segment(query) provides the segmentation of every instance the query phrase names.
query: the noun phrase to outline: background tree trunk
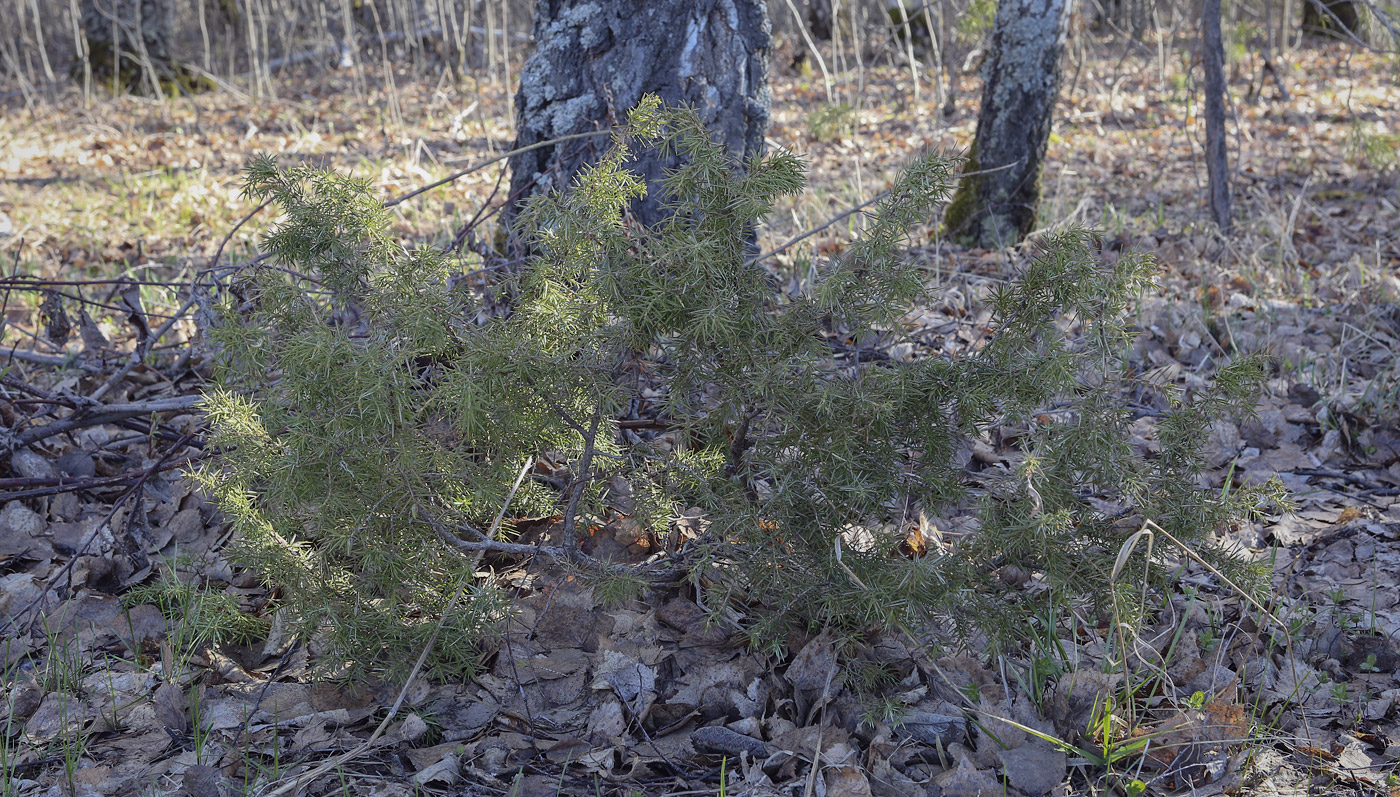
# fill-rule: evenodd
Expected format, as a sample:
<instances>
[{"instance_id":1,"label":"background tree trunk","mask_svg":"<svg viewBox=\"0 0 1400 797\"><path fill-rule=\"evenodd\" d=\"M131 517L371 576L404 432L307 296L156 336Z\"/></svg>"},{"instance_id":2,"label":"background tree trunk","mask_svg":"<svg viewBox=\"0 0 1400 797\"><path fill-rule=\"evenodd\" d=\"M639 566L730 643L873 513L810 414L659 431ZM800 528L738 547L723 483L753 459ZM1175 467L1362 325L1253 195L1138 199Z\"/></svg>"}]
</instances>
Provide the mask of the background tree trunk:
<instances>
[{"instance_id":1,"label":"background tree trunk","mask_svg":"<svg viewBox=\"0 0 1400 797\"><path fill-rule=\"evenodd\" d=\"M518 121L516 148L571 134L615 126L646 93L655 93L667 104L684 103L696 108L711 131L736 160L760 153L769 118L768 60L771 43L770 25L764 0L538 0L534 24L535 50L524 66L516 102ZM568 186L577 172L608 146L601 136L545 147L512 157L509 214L514 214L519 202L535 192ZM651 153L641 153L633 168L648 181L649 195L633 204L635 218L650 225L665 216L655 194L655 184L674 160L664 160Z\"/></svg>"},{"instance_id":2,"label":"background tree trunk","mask_svg":"<svg viewBox=\"0 0 1400 797\"><path fill-rule=\"evenodd\" d=\"M86 52L86 63L96 84L118 92L126 91L149 94L175 94L208 88L203 79L196 77L172 58L170 45L171 31L170 9L164 0L83 0L81 20ZM84 64L81 58L74 68L75 76L80 75Z\"/></svg>"},{"instance_id":3,"label":"background tree trunk","mask_svg":"<svg viewBox=\"0 0 1400 797\"><path fill-rule=\"evenodd\" d=\"M1225 123L1225 91L1224 56L1221 29L1221 0L1203 0L1202 38L1205 86L1206 155L1209 183L1209 204L1211 215L1223 233L1228 234L1232 228L1228 157Z\"/></svg>"},{"instance_id":4,"label":"background tree trunk","mask_svg":"<svg viewBox=\"0 0 1400 797\"><path fill-rule=\"evenodd\" d=\"M831 41L833 32L832 0L808 0L805 9L805 16L808 29L814 38L820 41Z\"/></svg>"},{"instance_id":5,"label":"background tree trunk","mask_svg":"<svg viewBox=\"0 0 1400 797\"><path fill-rule=\"evenodd\" d=\"M1353 35L1359 32L1360 19L1356 5L1352 0L1304 0L1302 28L1305 33L1328 35Z\"/></svg>"},{"instance_id":6,"label":"background tree trunk","mask_svg":"<svg viewBox=\"0 0 1400 797\"><path fill-rule=\"evenodd\" d=\"M984 85L975 138L966 171L1000 170L962 179L945 215L946 228L957 240L987 249L1017 243L1033 229L1040 195L1040 177L1060 81L1060 60L1068 30L1069 0L1002 0L998 6L983 68Z\"/></svg>"}]
</instances>

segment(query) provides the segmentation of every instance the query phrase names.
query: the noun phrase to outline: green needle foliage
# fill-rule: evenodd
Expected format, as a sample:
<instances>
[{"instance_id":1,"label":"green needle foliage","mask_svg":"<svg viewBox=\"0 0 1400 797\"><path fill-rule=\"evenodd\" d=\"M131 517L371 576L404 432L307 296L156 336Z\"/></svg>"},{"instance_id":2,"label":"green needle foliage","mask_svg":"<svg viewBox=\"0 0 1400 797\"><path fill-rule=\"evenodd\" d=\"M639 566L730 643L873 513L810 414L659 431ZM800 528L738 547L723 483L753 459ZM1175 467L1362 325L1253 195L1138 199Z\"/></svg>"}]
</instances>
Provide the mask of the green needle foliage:
<instances>
[{"instance_id":1,"label":"green needle foliage","mask_svg":"<svg viewBox=\"0 0 1400 797\"><path fill-rule=\"evenodd\" d=\"M181 577L177 571L178 565L184 562L177 561L166 564L158 580L134 588L122 596L124 605L129 608L144 604L156 606L176 630L171 635L180 655L201 651L201 647L229 642L248 644L266 637L267 621L241 612L237 597Z\"/></svg>"},{"instance_id":2,"label":"green needle foliage","mask_svg":"<svg viewBox=\"0 0 1400 797\"><path fill-rule=\"evenodd\" d=\"M1200 442L1215 418L1249 408L1265 364L1247 357L1220 369L1213 389L1174 402L1160 422L1162 453L1147 458L1130 447L1126 316L1150 278L1150 262L1130 255L1105 266L1092 254L1093 236L1078 230L1051 238L1029 269L995 296L995 320L983 346L965 357L922 356L907 363L841 351L830 340L897 339L905 310L923 294L921 271L900 254L910 227L925 221L949 192L956 161L935 155L913 164L878 207L862 240L826 268L804 296L783 299L750 258L751 231L779 198L802 190L803 164L781 151L733 167L691 110L664 108L652 97L633 112L608 153L567 192L534 198L520 218L535 255L514 278L512 315L479 323L469 295L448 288L448 263L433 251L404 252L387 234L387 215L361 182L306 167L283 169L266 156L249 163L245 191L280 203L286 218L266 242L279 268L263 268L229 294L218 331L222 386L206 398L220 463L203 477L237 527L243 557L280 588L285 609L325 642L329 661L392 669L412 661L459 583L468 587L434 659L446 671L470 666L503 610L499 594L474 574L479 560L457 543L476 540L503 505L521 465L536 457L567 465L568 479L528 478L510 506L510 516L563 514L565 531L624 512L657 530L688 507L701 507L707 526L689 569L715 602L746 614L753 644L776 649L794 625L829 624L852 632L949 620L959 633L1015 637L1025 626L1027 591L1006 586L997 569L1013 566L1044 581L1053 599L1105 606L1115 597L1135 601L1143 579L1163 584L1169 560L1131 560L1121 588L1108 584L1127 518L1150 518L1211 557L1210 535L1271 497L1261 491L1214 492L1199 488ZM912 510L956 506L980 513L980 531L954 549L919 559L898 555ZM626 166L639 146L683 156L661 187L673 215L649 230L627 221L626 206L646 188ZM1029 423L1020 465L971 488L961 452L991 425ZM641 435L618 426L631 407L655 416L665 431ZM1089 498L1117 501L1124 511L1109 518Z\"/></svg>"}]
</instances>

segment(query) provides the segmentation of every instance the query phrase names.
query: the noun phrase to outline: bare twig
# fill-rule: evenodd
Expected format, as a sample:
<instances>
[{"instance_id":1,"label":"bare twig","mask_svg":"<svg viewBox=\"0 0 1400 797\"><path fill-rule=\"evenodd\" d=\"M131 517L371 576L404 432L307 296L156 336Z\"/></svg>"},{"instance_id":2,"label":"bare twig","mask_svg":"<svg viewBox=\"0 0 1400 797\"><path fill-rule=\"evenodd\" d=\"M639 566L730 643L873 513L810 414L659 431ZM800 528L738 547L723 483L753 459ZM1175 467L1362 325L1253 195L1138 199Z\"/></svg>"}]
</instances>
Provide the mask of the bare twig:
<instances>
[{"instance_id":1,"label":"bare twig","mask_svg":"<svg viewBox=\"0 0 1400 797\"><path fill-rule=\"evenodd\" d=\"M562 542L572 557L578 554L574 536L578 507L583 493L591 476L590 472L596 448L597 433L603 416L601 404L594 415L587 431L583 436L584 446L579 465L579 471L575 476L566 508L561 532Z\"/></svg>"},{"instance_id":2,"label":"bare twig","mask_svg":"<svg viewBox=\"0 0 1400 797\"><path fill-rule=\"evenodd\" d=\"M197 298L192 288L190 298L152 334L148 335L133 351L125 364L91 395L92 399L97 400L118 384L139 364L143 362L154 345L170 331L176 323L197 304Z\"/></svg>"},{"instance_id":3,"label":"bare twig","mask_svg":"<svg viewBox=\"0 0 1400 797\"><path fill-rule=\"evenodd\" d=\"M88 406L77 409L68 417L40 427L35 427L15 436L3 445L8 454L45 439L68 431L157 413L186 411L194 408L201 400L201 396L192 395L134 403Z\"/></svg>"},{"instance_id":4,"label":"bare twig","mask_svg":"<svg viewBox=\"0 0 1400 797\"><path fill-rule=\"evenodd\" d=\"M91 490L117 486L148 477L154 470L158 472L172 470L187 467L197 461L198 456L166 463L158 468L155 466L109 477L49 477L0 479L0 491L13 487L32 487L11 492L0 492L0 501L7 501L51 495L82 490ZM196 442L192 440L185 440L184 445L189 446Z\"/></svg>"},{"instance_id":5,"label":"bare twig","mask_svg":"<svg viewBox=\"0 0 1400 797\"><path fill-rule=\"evenodd\" d=\"M459 550L478 553L499 553L526 556L542 554L554 559L567 560L571 559L571 554L567 549L556 546L541 546L506 542L490 539L474 541L464 540L448 531L440 530L436 533L440 539Z\"/></svg>"},{"instance_id":6,"label":"bare twig","mask_svg":"<svg viewBox=\"0 0 1400 797\"><path fill-rule=\"evenodd\" d=\"M80 295L57 290L57 286L81 287L122 284L164 287L168 288L175 287L176 283L165 281L117 279L71 280L43 280L27 275L17 275L0 279L0 288L6 291L19 290L34 292L50 292L70 301L88 306L116 312L126 312L128 308L86 298ZM165 317L158 314L149 314L155 317Z\"/></svg>"},{"instance_id":7,"label":"bare twig","mask_svg":"<svg viewBox=\"0 0 1400 797\"><path fill-rule=\"evenodd\" d=\"M242 227L256 215L271 204L273 200L269 199L255 208L242 218L226 235L221 241L214 255L206 269L208 271L212 271L216 269L226 246L239 229Z\"/></svg>"},{"instance_id":8,"label":"bare twig","mask_svg":"<svg viewBox=\"0 0 1400 797\"><path fill-rule=\"evenodd\" d=\"M1345 472L1321 469L1294 469L1293 474L1305 476L1334 479L1358 486L1368 490L1375 490L1382 489L1380 485L1364 478Z\"/></svg>"},{"instance_id":9,"label":"bare twig","mask_svg":"<svg viewBox=\"0 0 1400 797\"><path fill-rule=\"evenodd\" d=\"M848 217L876 203L887 196L890 192L886 190L879 193L867 201L852 207L833 217L824 223L814 228L808 230L790 239L776 248L755 257L749 262L756 263L781 253L804 240L818 234Z\"/></svg>"},{"instance_id":10,"label":"bare twig","mask_svg":"<svg viewBox=\"0 0 1400 797\"><path fill-rule=\"evenodd\" d=\"M384 207L392 207L428 191L447 184L490 165L509 158L515 155L577 139L612 135L611 129L579 133L542 141L520 148L514 149L492 158L480 162L440 180L385 202Z\"/></svg>"},{"instance_id":11,"label":"bare twig","mask_svg":"<svg viewBox=\"0 0 1400 797\"><path fill-rule=\"evenodd\" d=\"M791 0L786 0L788 7L793 15L798 29L809 50L815 59L823 76L826 100L829 105L834 102L833 91L833 81L820 51L810 34L795 3Z\"/></svg>"},{"instance_id":12,"label":"bare twig","mask_svg":"<svg viewBox=\"0 0 1400 797\"><path fill-rule=\"evenodd\" d=\"M97 407L101 405L84 396L65 392L61 394L53 393L26 383L10 375L2 375L0 379L0 384L26 394L34 396L43 402L72 409ZM181 439L182 434L166 428L158 428L152 429L150 425L142 426L132 417L111 422L116 426L141 433L146 436L156 435L167 441L176 441ZM190 440L185 444L190 447L202 449L205 444L198 440Z\"/></svg>"},{"instance_id":13,"label":"bare twig","mask_svg":"<svg viewBox=\"0 0 1400 797\"><path fill-rule=\"evenodd\" d=\"M1313 6L1325 24L1335 25L1340 31L1329 28L1322 32L1329 36L1343 40L1375 53L1392 54L1396 50L1373 45L1340 18L1330 3L1319 0L1304 0ZM1355 2L1369 10L1375 23L1384 29L1392 41L1400 40L1400 21L1393 12L1382 5L1369 0L1355 0Z\"/></svg>"},{"instance_id":14,"label":"bare twig","mask_svg":"<svg viewBox=\"0 0 1400 797\"><path fill-rule=\"evenodd\" d=\"M99 365L80 359L78 355L66 356L50 355L19 349L13 349L4 353L7 358L35 364L58 368L75 368L90 373L101 373L105 370Z\"/></svg>"},{"instance_id":15,"label":"bare twig","mask_svg":"<svg viewBox=\"0 0 1400 797\"><path fill-rule=\"evenodd\" d=\"M498 212L504 205L492 207L492 202L499 191L507 170L504 166L498 172L497 178L492 190L473 216L455 235L444 251L453 252L460 248L475 228L486 219Z\"/></svg>"}]
</instances>

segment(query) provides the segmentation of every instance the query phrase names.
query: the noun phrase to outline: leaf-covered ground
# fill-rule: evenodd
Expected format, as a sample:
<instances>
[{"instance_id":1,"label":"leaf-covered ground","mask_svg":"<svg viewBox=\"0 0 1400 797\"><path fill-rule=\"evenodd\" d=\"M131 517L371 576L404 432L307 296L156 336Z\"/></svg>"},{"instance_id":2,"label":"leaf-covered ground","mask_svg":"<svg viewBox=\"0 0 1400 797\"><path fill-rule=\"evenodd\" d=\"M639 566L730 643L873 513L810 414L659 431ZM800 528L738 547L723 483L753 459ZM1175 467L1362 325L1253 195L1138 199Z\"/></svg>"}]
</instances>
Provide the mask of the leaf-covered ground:
<instances>
[{"instance_id":1,"label":"leaf-covered ground","mask_svg":"<svg viewBox=\"0 0 1400 797\"><path fill-rule=\"evenodd\" d=\"M259 215L224 239L254 207L239 195L241 164L259 149L356 172L390 199L486 160L510 147L508 93L498 84L453 88L403 75L392 92L330 74L285 79L275 99L223 94L166 104L65 94L44 106L7 108L0 125L0 258L7 266L0 408L8 469L0 479L0 626L5 626L5 717L0 729L0 788L18 794L269 793L351 749L360 751L316 781L309 793L927 795L1101 793L1139 779L1154 793L1394 793L1400 706L1400 381L1396 363L1400 302L1400 61L1315 44L1288 55L1280 89L1246 56L1234 64L1236 235L1224 240L1204 222L1202 144L1194 86L1177 56L1101 42L1074 59L1045 176L1044 227L1085 224L1105 231L1104 258L1130 247L1156 255L1161 287L1142 306L1137 361L1164 382L1194 388L1233 352L1267 348L1279 358L1255 420L1212 428L1207 487L1223 490L1278 474L1295 494L1297 514L1219 532L1275 572L1272 601L1256 607L1189 559L1162 615L1133 637L1097 617L1053 618L1042 645L1023 651L939 651L900 636L873 637L853 658L838 657L827 635L792 640L787 658L764 657L738 647L734 617L708 623L694 591L677 583L610 606L582 576L522 563L506 574L518 611L481 676L459 683L310 684L302 678L315 651L287 640L266 588L226 559L227 527L179 473L205 456L193 401L206 377L191 313L165 327L201 268L247 261L270 219ZM761 240L766 252L875 195L918 150L965 148L975 125L977 78L963 76L952 116L939 114L927 74L915 105L906 67L880 67L842 80L830 105L819 79L779 75L770 140L808 156L812 190L775 213ZM909 255L926 265L932 300L907 316L907 344L889 356L958 355L986 337L986 295L1028 255L951 247L931 226ZM404 240L447 245L498 192L499 163L395 207ZM837 253L861 223L858 213L826 228L771 261L788 286L798 289L811 259ZM628 555L656 531L618 525L593 529L587 547ZM1014 428L979 441L968 478L1011 462ZM956 545L966 520L951 512L919 529L924 545ZM1154 414L1145 407L1134 444L1154 447ZM382 735L365 744L400 696L403 704ZM466 245L463 269L480 264Z\"/></svg>"}]
</instances>

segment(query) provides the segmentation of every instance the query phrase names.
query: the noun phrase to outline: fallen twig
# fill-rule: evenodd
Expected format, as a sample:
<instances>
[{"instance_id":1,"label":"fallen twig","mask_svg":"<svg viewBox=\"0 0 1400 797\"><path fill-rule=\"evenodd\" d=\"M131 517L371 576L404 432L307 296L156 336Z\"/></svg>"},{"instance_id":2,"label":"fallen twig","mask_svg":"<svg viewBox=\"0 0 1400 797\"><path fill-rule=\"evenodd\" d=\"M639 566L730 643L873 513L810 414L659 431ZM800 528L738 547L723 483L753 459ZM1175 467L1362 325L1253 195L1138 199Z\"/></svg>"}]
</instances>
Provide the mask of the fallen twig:
<instances>
[{"instance_id":1,"label":"fallen twig","mask_svg":"<svg viewBox=\"0 0 1400 797\"><path fill-rule=\"evenodd\" d=\"M0 491L15 487L32 487L11 492L0 492L0 502L51 495L82 490L92 490L123 485L139 479L148 478L152 473L184 468L196 462L200 457L196 456L168 463L158 468L154 466L108 477L45 477L0 479ZM185 440L184 445L189 446L194 440Z\"/></svg>"},{"instance_id":2,"label":"fallen twig","mask_svg":"<svg viewBox=\"0 0 1400 797\"><path fill-rule=\"evenodd\" d=\"M74 368L90 373L101 373L105 370L100 365L81 359L79 355L64 356L56 355L48 355L32 351L13 349L6 352L7 358L24 362L58 368Z\"/></svg>"},{"instance_id":3,"label":"fallen twig","mask_svg":"<svg viewBox=\"0 0 1400 797\"><path fill-rule=\"evenodd\" d=\"M1379 484L1349 473L1322 469L1299 469L1290 471L1296 475L1335 479L1370 490L1379 490L1384 489Z\"/></svg>"},{"instance_id":4,"label":"fallen twig","mask_svg":"<svg viewBox=\"0 0 1400 797\"><path fill-rule=\"evenodd\" d=\"M199 394L172 398L132 403L104 405L90 405L76 409L67 417L39 427L35 427L17 435L5 443L4 448L7 454L53 436L76 429L89 427L158 413L187 411L195 408L203 398Z\"/></svg>"}]
</instances>

